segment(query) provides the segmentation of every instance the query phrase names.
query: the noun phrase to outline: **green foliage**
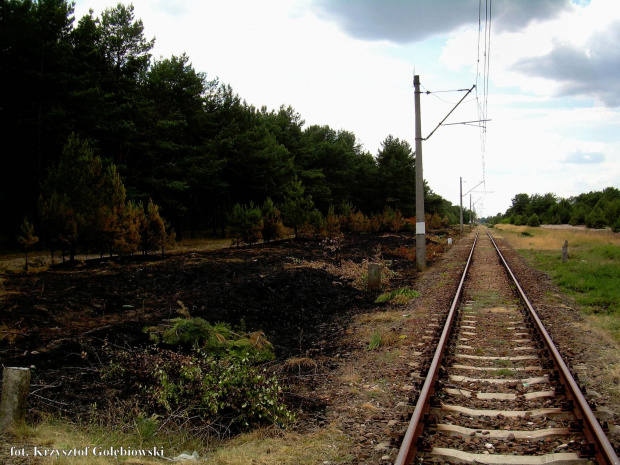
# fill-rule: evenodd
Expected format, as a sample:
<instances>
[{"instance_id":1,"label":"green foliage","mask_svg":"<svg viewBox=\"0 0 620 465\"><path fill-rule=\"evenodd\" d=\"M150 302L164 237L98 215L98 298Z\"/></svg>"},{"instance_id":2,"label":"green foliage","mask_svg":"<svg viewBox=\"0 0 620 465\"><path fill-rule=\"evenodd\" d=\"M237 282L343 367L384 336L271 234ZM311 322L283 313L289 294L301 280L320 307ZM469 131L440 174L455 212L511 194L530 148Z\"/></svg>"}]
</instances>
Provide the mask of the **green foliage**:
<instances>
[{"instance_id":1,"label":"green foliage","mask_svg":"<svg viewBox=\"0 0 620 465\"><path fill-rule=\"evenodd\" d=\"M617 284L617 280L620 275L620 248L614 245L606 244L604 245L576 247L571 247L571 260L567 263L562 263L559 254L555 252L527 251L523 252L534 264L550 274L556 284L575 299L587 312L609 316L610 320L616 321L620 320L620 288ZM620 327L611 330L617 339L620 339Z\"/></svg>"},{"instance_id":2,"label":"green foliage","mask_svg":"<svg viewBox=\"0 0 620 465\"><path fill-rule=\"evenodd\" d=\"M527 222L527 226L534 227L539 227L541 223L540 220L539 216L535 213L531 215Z\"/></svg>"},{"instance_id":3,"label":"green foliage","mask_svg":"<svg viewBox=\"0 0 620 465\"><path fill-rule=\"evenodd\" d=\"M501 213L494 217L487 218L487 222L495 224L509 220L510 224L534 226L535 222L550 224L558 224L585 225L591 228L598 228L611 227L615 232L620 231L620 222L617 229L614 225L620 220L620 190L610 187L600 191L591 192L566 199L560 198L550 193L543 195L535 194L531 196L527 194L517 194L512 200L512 206L502 215Z\"/></svg>"},{"instance_id":4,"label":"green foliage","mask_svg":"<svg viewBox=\"0 0 620 465\"><path fill-rule=\"evenodd\" d=\"M267 242L278 239L283 236L283 226L281 218L281 212L275 206L271 198L267 198L261 208L261 213L263 221L263 225L261 233L263 240Z\"/></svg>"},{"instance_id":5,"label":"green foliage","mask_svg":"<svg viewBox=\"0 0 620 465\"><path fill-rule=\"evenodd\" d=\"M607 223L602 210L597 204L585 217L585 223L587 227L592 228L603 228Z\"/></svg>"},{"instance_id":6,"label":"green foliage","mask_svg":"<svg viewBox=\"0 0 620 465\"><path fill-rule=\"evenodd\" d=\"M304 225L303 230L301 234L304 237L311 238L317 240L325 236L325 227L326 223L325 219L319 210L315 209L308 214L306 223Z\"/></svg>"},{"instance_id":7,"label":"green foliage","mask_svg":"<svg viewBox=\"0 0 620 465\"><path fill-rule=\"evenodd\" d=\"M227 323L217 323L213 325L201 318L176 318L171 320L169 324L146 328L145 331L151 334L151 339L160 340L167 345L183 345L187 347L199 347L210 356L228 358L240 358L249 357L258 362L270 361L275 357L272 345L268 342L263 333L259 331L246 334L235 333Z\"/></svg>"},{"instance_id":8,"label":"green foliage","mask_svg":"<svg viewBox=\"0 0 620 465\"><path fill-rule=\"evenodd\" d=\"M376 332L371 336L371 339L368 346L368 350L374 350L382 346L383 345L383 341L380 333Z\"/></svg>"},{"instance_id":9,"label":"green foliage","mask_svg":"<svg viewBox=\"0 0 620 465\"><path fill-rule=\"evenodd\" d=\"M160 422L157 415L153 415L149 417L139 414L135 421L136 428L141 441L145 442L152 438L157 434L160 424Z\"/></svg>"},{"instance_id":10,"label":"green foliage","mask_svg":"<svg viewBox=\"0 0 620 465\"><path fill-rule=\"evenodd\" d=\"M263 218L261 213L261 209L257 207L251 202L249 206L243 206L236 204L229 218L229 233L233 238L237 246L242 241L250 245L258 241L261 236L261 232L263 228Z\"/></svg>"},{"instance_id":11,"label":"green foliage","mask_svg":"<svg viewBox=\"0 0 620 465\"><path fill-rule=\"evenodd\" d=\"M402 287L404 288L399 288L387 293L382 294L376 299L375 303L386 303L398 298L399 301L408 300L419 297L421 295L420 292L413 289L406 287Z\"/></svg>"},{"instance_id":12,"label":"green foliage","mask_svg":"<svg viewBox=\"0 0 620 465\"><path fill-rule=\"evenodd\" d=\"M314 204L311 196L306 196L304 187L301 180L299 178L295 177L289 184L286 189L286 193L285 202L283 208L283 218L286 224L294 229L295 235L297 237L299 227L307 221L311 211L313 210Z\"/></svg>"},{"instance_id":13,"label":"green foliage","mask_svg":"<svg viewBox=\"0 0 620 465\"><path fill-rule=\"evenodd\" d=\"M142 411L151 415L160 412L182 412L189 417L199 417L216 427L220 424L242 429L251 425L272 423L285 424L295 419L281 399L282 389L276 377L265 369L257 366L255 360L248 356L240 358L215 358L199 349L188 355L162 349L135 353L112 352L111 370L115 373L114 380L137 389L135 398ZM146 435L151 431L153 425L146 424L143 428Z\"/></svg>"},{"instance_id":14,"label":"green foliage","mask_svg":"<svg viewBox=\"0 0 620 465\"><path fill-rule=\"evenodd\" d=\"M379 187L378 192L382 199L386 199L398 209L402 211L405 216L413 216L415 212L415 161L412 150L408 143L390 135L381 144L381 148L377 156L378 176Z\"/></svg>"},{"instance_id":15,"label":"green foliage","mask_svg":"<svg viewBox=\"0 0 620 465\"><path fill-rule=\"evenodd\" d=\"M45 182L42 195L39 200L39 211L46 240L52 250L58 245L69 248L72 261L78 245L87 250L97 249L103 257L105 251L110 253L131 254L136 252L140 246L144 253L154 250L163 249L169 237L157 206L150 199L145 215L141 205L127 200L125 188L114 163L105 167L100 157L95 156L89 144L72 135L65 146L62 157L58 165L51 170Z\"/></svg>"}]
</instances>

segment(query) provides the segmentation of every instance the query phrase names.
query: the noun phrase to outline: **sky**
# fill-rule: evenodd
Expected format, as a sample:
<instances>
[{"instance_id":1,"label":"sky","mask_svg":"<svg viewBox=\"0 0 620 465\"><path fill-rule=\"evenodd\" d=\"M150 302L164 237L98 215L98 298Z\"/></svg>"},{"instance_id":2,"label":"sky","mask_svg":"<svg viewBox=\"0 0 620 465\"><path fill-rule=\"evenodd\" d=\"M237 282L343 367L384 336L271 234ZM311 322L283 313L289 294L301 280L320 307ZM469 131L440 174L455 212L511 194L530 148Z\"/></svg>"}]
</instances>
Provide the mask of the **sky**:
<instances>
[{"instance_id":1,"label":"sky","mask_svg":"<svg viewBox=\"0 0 620 465\"><path fill-rule=\"evenodd\" d=\"M515 194L553 193L563 198L620 184L620 5L612 0L133 0L136 18L143 19L146 39L155 38L154 60L187 54L194 68L227 84L250 105L276 110L282 105L294 107L308 126L316 124L353 132L364 149L376 156L388 134L415 145L414 73L420 76L422 137L426 139L471 87L476 86L443 124L422 145L424 177L434 191L458 206L462 179L464 206L472 203L479 217L505 212ZM76 21L92 9L95 16L118 3L111 0L75 0ZM487 119L484 124L454 124Z\"/></svg>"}]
</instances>

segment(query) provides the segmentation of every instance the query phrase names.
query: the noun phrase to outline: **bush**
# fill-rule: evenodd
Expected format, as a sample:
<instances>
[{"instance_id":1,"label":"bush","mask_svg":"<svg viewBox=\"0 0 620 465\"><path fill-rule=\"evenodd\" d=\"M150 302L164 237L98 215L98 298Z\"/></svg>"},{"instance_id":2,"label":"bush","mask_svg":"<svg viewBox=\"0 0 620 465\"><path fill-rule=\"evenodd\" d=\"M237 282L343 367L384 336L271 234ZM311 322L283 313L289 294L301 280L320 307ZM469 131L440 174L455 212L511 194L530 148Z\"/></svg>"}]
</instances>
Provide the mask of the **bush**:
<instances>
[{"instance_id":1,"label":"bush","mask_svg":"<svg viewBox=\"0 0 620 465\"><path fill-rule=\"evenodd\" d=\"M340 221L338 217L335 213L333 205L329 207L327 216L325 222L325 233L328 239L331 240L340 233Z\"/></svg>"},{"instance_id":2,"label":"bush","mask_svg":"<svg viewBox=\"0 0 620 465\"><path fill-rule=\"evenodd\" d=\"M594 228L599 229L604 228L607 224L603 212L600 207L595 207L591 212L586 215L585 219L585 223L588 228Z\"/></svg>"},{"instance_id":3,"label":"bush","mask_svg":"<svg viewBox=\"0 0 620 465\"><path fill-rule=\"evenodd\" d=\"M273 347L265 337L264 332L258 331L247 334L235 333L227 323L218 323L213 325L201 318L176 318L169 321L172 324L146 328L145 331L151 334L151 339L156 342L160 341L169 345L181 345L200 348L211 356L225 358L243 358L248 356L252 357L255 361L262 362L274 359Z\"/></svg>"},{"instance_id":4,"label":"bush","mask_svg":"<svg viewBox=\"0 0 620 465\"><path fill-rule=\"evenodd\" d=\"M235 205L231 214L228 219L229 225L229 232L237 246L242 241L250 245L258 241L261 236L261 231L263 227L263 220L260 208L256 207L252 201L249 206L242 206L238 204Z\"/></svg>"},{"instance_id":5,"label":"bush","mask_svg":"<svg viewBox=\"0 0 620 465\"><path fill-rule=\"evenodd\" d=\"M541 223L538 215L534 213L534 214L531 215L527 222L527 226L534 227L539 227Z\"/></svg>"},{"instance_id":6,"label":"bush","mask_svg":"<svg viewBox=\"0 0 620 465\"><path fill-rule=\"evenodd\" d=\"M121 352L112 353L112 364L103 374L109 378L116 379L125 386L130 385L139 389L136 399L140 408L149 414L164 411L177 413L182 412L189 416L201 418L213 425L232 426L241 429L253 424L276 423L283 424L292 421L293 417L281 399L282 388L274 375L257 365L252 357L217 359L199 349L188 355L164 349L141 353Z\"/></svg>"},{"instance_id":7,"label":"bush","mask_svg":"<svg viewBox=\"0 0 620 465\"><path fill-rule=\"evenodd\" d=\"M283 236L283 226L281 218L281 213L275 206L270 198L268 197L261 208L261 213L263 218L262 237L265 242L278 239Z\"/></svg>"}]
</instances>

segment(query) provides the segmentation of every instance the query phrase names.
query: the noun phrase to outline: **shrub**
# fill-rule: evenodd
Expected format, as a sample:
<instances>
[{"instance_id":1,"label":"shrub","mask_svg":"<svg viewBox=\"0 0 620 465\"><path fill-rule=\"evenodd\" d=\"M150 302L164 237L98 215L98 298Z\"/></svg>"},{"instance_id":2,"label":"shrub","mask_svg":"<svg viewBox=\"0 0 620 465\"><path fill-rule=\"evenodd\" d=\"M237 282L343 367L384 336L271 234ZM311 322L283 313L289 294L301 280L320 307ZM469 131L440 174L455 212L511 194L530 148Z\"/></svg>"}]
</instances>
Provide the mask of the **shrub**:
<instances>
[{"instance_id":1,"label":"shrub","mask_svg":"<svg viewBox=\"0 0 620 465\"><path fill-rule=\"evenodd\" d=\"M598 229L606 227L606 221L601 208L600 207L596 207L586 215L585 219L585 223L588 228L594 228Z\"/></svg>"},{"instance_id":2,"label":"shrub","mask_svg":"<svg viewBox=\"0 0 620 465\"><path fill-rule=\"evenodd\" d=\"M335 214L333 205L329 207L327 216L325 222L325 232L329 240L333 239L337 235L339 234L340 230L340 221L337 215Z\"/></svg>"},{"instance_id":3,"label":"shrub","mask_svg":"<svg viewBox=\"0 0 620 465\"><path fill-rule=\"evenodd\" d=\"M162 325L155 327L148 327L145 331L151 333L151 339L156 342L160 341L169 345L183 345L189 347L198 347L210 355L216 357L223 357L242 358L250 355L254 360L261 362L271 360L275 357L271 343L266 339L263 332L258 331L247 334L239 334L233 331L227 323L217 323L213 325L201 318L176 318L171 320L169 325Z\"/></svg>"},{"instance_id":4,"label":"shrub","mask_svg":"<svg viewBox=\"0 0 620 465\"><path fill-rule=\"evenodd\" d=\"M243 206L236 204L233 208L233 210L228 219L229 226L228 231L233 238L233 242L238 246L241 241L250 244L257 242L261 235L261 231L263 227L263 219L260 208L256 207L252 201L249 206Z\"/></svg>"},{"instance_id":5,"label":"shrub","mask_svg":"<svg viewBox=\"0 0 620 465\"><path fill-rule=\"evenodd\" d=\"M270 198L268 197L261 208L261 212L263 220L262 232L262 237L265 242L278 239L283 236L283 226L281 218L281 213L275 206Z\"/></svg>"},{"instance_id":6,"label":"shrub","mask_svg":"<svg viewBox=\"0 0 620 465\"><path fill-rule=\"evenodd\" d=\"M217 359L199 349L188 355L163 349L138 353L124 352L112 352L112 365L103 374L120 381L125 387L129 384L139 389L136 399L141 409L149 413L162 412L183 412L188 416L197 417L213 425L232 426L241 429L253 424L268 423L285 424L294 419L281 399L282 388L274 374L256 365L252 357Z\"/></svg>"},{"instance_id":7,"label":"shrub","mask_svg":"<svg viewBox=\"0 0 620 465\"><path fill-rule=\"evenodd\" d=\"M315 209L308 215L307 225L306 226L304 235L306 235L310 238L317 240L325 235L325 220L323 216L319 210Z\"/></svg>"},{"instance_id":8,"label":"shrub","mask_svg":"<svg viewBox=\"0 0 620 465\"><path fill-rule=\"evenodd\" d=\"M531 215L527 222L527 226L534 227L539 227L541 223L540 220L539 216L535 213Z\"/></svg>"},{"instance_id":9,"label":"shrub","mask_svg":"<svg viewBox=\"0 0 620 465\"><path fill-rule=\"evenodd\" d=\"M406 223L404 218L400 210L396 210L392 219L391 224L391 230L396 233L397 233L404 227Z\"/></svg>"}]
</instances>

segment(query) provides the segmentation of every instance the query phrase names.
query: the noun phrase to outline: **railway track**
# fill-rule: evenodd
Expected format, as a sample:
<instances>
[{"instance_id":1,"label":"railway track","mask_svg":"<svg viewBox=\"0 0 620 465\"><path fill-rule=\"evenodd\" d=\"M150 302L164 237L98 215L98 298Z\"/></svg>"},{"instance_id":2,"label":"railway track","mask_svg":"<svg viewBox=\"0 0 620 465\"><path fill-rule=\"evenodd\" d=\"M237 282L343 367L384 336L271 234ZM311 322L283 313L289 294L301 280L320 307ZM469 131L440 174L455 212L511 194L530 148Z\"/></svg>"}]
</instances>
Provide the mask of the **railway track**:
<instances>
[{"instance_id":1,"label":"railway track","mask_svg":"<svg viewBox=\"0 0 620 465\"><path fill-rule=\"evenodd\" d=\"M494 241L488 232L477 235L451 307L444 321L440 323L428 357L420 370L420 393L395 464L451 463L535 465L540 464L620 464L617 456L605 435L606 423L597 419L596 408L589 406L569 367L564 361Z\"/></svg>"}]
</instances>

